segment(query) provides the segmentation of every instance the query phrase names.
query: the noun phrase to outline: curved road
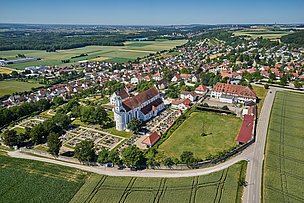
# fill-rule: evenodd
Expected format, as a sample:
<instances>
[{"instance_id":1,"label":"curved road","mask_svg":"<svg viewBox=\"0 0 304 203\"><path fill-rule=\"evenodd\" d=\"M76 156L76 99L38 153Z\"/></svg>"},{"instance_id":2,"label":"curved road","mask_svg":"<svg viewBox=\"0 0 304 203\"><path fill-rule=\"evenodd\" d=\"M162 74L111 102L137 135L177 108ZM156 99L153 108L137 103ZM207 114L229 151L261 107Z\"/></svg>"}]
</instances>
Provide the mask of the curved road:
<instances>
[{"instance_id":1,"label":"curved road","mask_svg":"<svg viewBox=\"0 0 304 203\"><path fill-rule=\"evenodd\" d=\"M92 167L79 164L64 162L57 160L34 156L16 151L8 152L9 156L46 162L75 168L104 175L115 176L124 176L147 177L167 177L171 178L178 177L186 177L203 175L222 170L242 160L247 160L248 162L246 177L246 181L248 182L248 186L244 188L243 202L248 203L261 203L261 193L262 175L264 155L264 151L269 119L273 102L274 100L275 92L280 88L273 88L271 87L266 96L264 102L257 124L256 141L255 143L246 149L240 154L220 164L211 167L192 170L155 170L151 169L140 171L130 171L129 169L119 170L115 168L99 167Z\"/></svg>"}]
</instances>

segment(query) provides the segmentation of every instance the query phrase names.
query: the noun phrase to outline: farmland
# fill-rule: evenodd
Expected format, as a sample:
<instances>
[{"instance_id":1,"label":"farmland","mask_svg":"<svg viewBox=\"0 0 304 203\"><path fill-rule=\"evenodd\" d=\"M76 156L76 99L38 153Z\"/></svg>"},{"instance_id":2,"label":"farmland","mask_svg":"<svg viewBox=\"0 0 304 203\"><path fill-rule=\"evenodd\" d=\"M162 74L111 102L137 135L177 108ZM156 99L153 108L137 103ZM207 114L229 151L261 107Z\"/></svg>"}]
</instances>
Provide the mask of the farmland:
<instances>
[{"instance_id":1,"label":"farmland","mask_svg":"<svg viewBox=\"0 0 304 203\"><path fill-rule=\"evenodd\" d=\"M89 173L66 167L29 160L12 158L4 155L6 154L0 150L0 202L51 202L68 202L84 183L88 174Z\"/></svg>"},{"instance_id":2,"label":"farmland","mask_svg":"<svg viewBox=\"0 0 304 203\"><path fill-rule=\"evenodd\" d=\"M168 50L175 47L186 43L186 40L157 40L155 41L142 41L138 42L134 41L125 43L125 46L89 46L80 48L61 50L54 52L48 52L41 50L20 50L4 51L0 51L0 57L8 59L15 59L17 54L23 54L27 57L35 57L43 59L38 61L33 61L8 65L7 67L21 70L25 68L25 67L43 65L66 65L74 63L81 61L92 60L94 61L99 60L111 62L121 62L121 63L136 59L138 57L143 57L161 50ZM83 56L71 59L71 57L79 56L81 54L87 54L87 56ZM61 59L62 60L70 60L70 63L62 63Z\"/></svg>"},{"instance_id":3,"label":"farmland","mask_svg":"<svg viewBox=\"0 0 304 203\"><path fill-rule=\"evenodd\" d=\"M304 141L304 133L303 135L304 127L303 125L304 121L304 94L295 93L285 92L277 92L272 110L269 126L266 147L266 157L264 165L263 198L265 202L304 202L303 194L304 190L303 186L304 182L304 175L303 171L304 165L304 157L303 153Z\"/></svg>"},{"instance_id":4,"label":"farmland","mask_svg":"<svg viewBox=\"0 0 304 203\"><path fill-rule=\"evenodd\" d=\"M6 80L4 81L0 81L0 96L6 95L10 95L14 93L19 92L29 91L33 88L35 88L43 86L44 85L33 83L25 82L13 80Z\"/></svg>"},{"instance_id":5,"label":"farmland","mask_svg":"<svg viewBox=\"0 0 304 203\"><path fill-rule=\"evenodd\" d=\"M279 39L283 36L288 35L290 32L287 30L272 30L265 28L256 29L254 28L249 28L251 29L246 29L237 31L233 33L236 36L248 36L252 38L262 37L268 39Z\"/></svg>"},{"instance_id":6,"label":"farmland","mask_svg":"<svg viewBox=\"0 0 304 203\"><path fill-rule=\"evenodd\" d=\"M207 175L201 176L182 178L151 178L129 177L114 177L95 175L91 175L90 177L70 202L152 202L223 202L240 202L241 199L242 189L239 184L239 180L244 178L246 169L246 162L242 162L234 165L227 169Z\"/></svg>"},{"instance_id":7,"label":"farmland","mask_svg":"<svg viewBox=\"0 0 304 203\"><path fill-rule=\"evenodd\" d=\"M197 158L202 159L206 159L209 154L215 155L236 145L235 140L241 126L242 120L232 115L222 115L217 113L209 112L193 112L188 119L181 124L178 129L174 131L166 141L160 145L159 150L169 157L179 158L183 151L192 151ZM207 136L202 136L203 131Z\"/></svg>"}]
</instances>

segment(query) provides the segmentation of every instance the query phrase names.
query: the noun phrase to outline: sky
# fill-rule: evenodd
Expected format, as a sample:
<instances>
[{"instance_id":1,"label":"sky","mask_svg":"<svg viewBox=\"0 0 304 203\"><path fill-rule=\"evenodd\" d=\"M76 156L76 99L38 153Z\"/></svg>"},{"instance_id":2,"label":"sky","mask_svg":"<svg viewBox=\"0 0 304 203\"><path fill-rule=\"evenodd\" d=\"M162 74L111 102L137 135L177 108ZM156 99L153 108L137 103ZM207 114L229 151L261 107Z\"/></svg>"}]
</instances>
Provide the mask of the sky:
<instances>
[{"instance_id":1,"label":"sky","mask_svg":"<svg viewBox=\"0 0 304 203\"><path fill-rule=\"evenodd\" d=\"M106 25L174 25L197 24L251 24L256 23L260 24L273 23L304 23L304 0L142 0L138 1L134 0L0 0L1 9L0 14L0 23L24 23L47 24L83 24Z\"/></svg>"}]
</instances>

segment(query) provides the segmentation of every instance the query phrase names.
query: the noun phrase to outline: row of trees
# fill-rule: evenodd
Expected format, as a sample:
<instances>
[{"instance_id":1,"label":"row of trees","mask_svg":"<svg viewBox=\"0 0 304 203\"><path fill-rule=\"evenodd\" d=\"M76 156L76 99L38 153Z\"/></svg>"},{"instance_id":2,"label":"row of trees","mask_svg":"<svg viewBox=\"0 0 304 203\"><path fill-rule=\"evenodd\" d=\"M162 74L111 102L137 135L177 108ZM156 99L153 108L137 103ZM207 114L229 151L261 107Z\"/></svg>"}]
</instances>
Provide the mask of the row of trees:
<instances>
[{"instance_id":1,"label":"row of trees","mask_svg":"<svg viewBox=\"0 0 304 203\"><path fill-rule=\"evenodd\" d=\"M50 108L51 107L51 103L49 100L45 99L42 99L38 101L33 103L28 103L26 102L20 105L21 106L16 106L9 108L3 108L5 107L0 108L0 127L2 127L8 124L21 118L22 117L29 115L35 112L39 112L44 111Z\"/></svg>"}]
</instances>

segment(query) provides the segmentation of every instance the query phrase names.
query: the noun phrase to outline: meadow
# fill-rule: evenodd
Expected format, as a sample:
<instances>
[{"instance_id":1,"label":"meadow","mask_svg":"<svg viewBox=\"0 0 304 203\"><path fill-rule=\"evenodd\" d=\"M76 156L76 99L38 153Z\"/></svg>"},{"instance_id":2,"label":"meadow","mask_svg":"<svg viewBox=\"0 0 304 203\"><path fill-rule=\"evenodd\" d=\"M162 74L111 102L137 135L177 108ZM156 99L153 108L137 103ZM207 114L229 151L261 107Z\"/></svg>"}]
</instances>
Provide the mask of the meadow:
<instances>
[{"instance_id":1,"label":"meadow","mask_svg":"<svg viewBox=\"0 0 304 203\"><path fill-rule=\"evenodd\" d=\"M262 108L265 97L268 91L268 90L261 86L254 86L252 87L254 91L255 91L259 101L258 104L258 112L259 114Z\"/></svg>"},{"instance_id":2,"label":"meadow","mask_svg":"<svg viewBox=\"0 0 304 203\"><path fill-rule=\"evenodd\" d=\"M8 203L12 202L42 202L46 203L51 202L69 202L85 182L89 173L71 168L35 161L31 161L24 159L19 159L8 157L5 153L0 150L0 202L4 202Z\"/></svg>"},{"instance_id":3,"label":"meadow","mask_svg":"<svg viewBox=\"0 0 304 203\"><path fill-rule=\"evenodd\" d=\"M20 70L30 66L49 65L67 65L75 63L82 61L96 61L98 60L103 61L123 63L137 58L146 56L151 53L155 53L162 50L168 50L181 45L187 42L186 40L157 40L153 41L129 41L125 43L125 46L88 46L80 48L61 50L54 52L47 52L43 50L22 50L0 51L0 57L10 59L15 59L18 54L23 54L27 57L34 57L41 58L42 60L8 65L8 67ZM87 56L78 57L73 59L70 58L81 54L87 54ZM70 63L62 63L61 59L62 60L70 59Z\"/></svg>"},{"instance_id":4,"label":"meadow","mask_svg":"<svg viewBox=\"0 0 304 203\"><path fill-rule=\"evenodd\" d=\"M237 118L233 115L223 115L218 113L210 112L193 112L188 119L183 122L170 136L170 137L159 146L158 150L166 155L166 156L174 158L179 158L183 151L192 151L195 157L203 160L207 158L209 154L216 155L224 150L228 150L236 145L235 139L240 129L242 121L240 118ZM202 133L207 134L203 137Z\"/></svg>"},{"instance_id":5,"label":"meadow","mask_svg":"<svg viewBox=\"0 0 304 203\"><path fill-rule=\"evenodd\" d=\"M9 95L14 94L12 93L20 92L29 91L33 88L35 88L43 86L43 85L35 83L24 82L20 81L12 80L7 80L3 81L0 81L0 96Z\"/></svg>"},{"instance_id":6,"label":"meadow","mask_svg":"<svg viewBox=\"0 0 304 203\"><path fill-rule=\"evenodd\" d=\"M304 184L304 175L303 171L304 165L304 156L303 152L304 146L304 94L295 93L284 91L280 92L277 92L271 114L268 132L266 148L266 156L264 166L263 195L263 202L267 203L274 202L304 202L304 188L302 187Z\"/></svg>"},{"instance_id":7,"label":"meadow","mask_svg":"<svg viewBox=\"0 0 304 203\"><path fill-rule=\"evenodd\" d=\"M246 170L246 162L240 162L224 170L206 175L200 176L181 178L152 178L130 177L117 177L103 176L92 174L86 182L72 199L70 203L95 202L122 202L126 203L141 202L157 202L161 203L166 202L182 203L187 202L193 202L197 203L202 202L221 202L230 203L241 202L242 188L238 181L244 179Z\"/></svg>"}]
</instances>

